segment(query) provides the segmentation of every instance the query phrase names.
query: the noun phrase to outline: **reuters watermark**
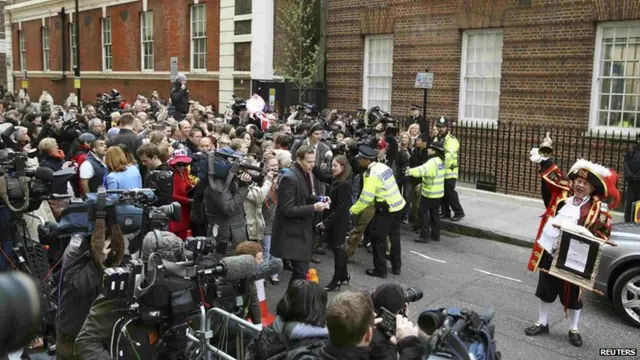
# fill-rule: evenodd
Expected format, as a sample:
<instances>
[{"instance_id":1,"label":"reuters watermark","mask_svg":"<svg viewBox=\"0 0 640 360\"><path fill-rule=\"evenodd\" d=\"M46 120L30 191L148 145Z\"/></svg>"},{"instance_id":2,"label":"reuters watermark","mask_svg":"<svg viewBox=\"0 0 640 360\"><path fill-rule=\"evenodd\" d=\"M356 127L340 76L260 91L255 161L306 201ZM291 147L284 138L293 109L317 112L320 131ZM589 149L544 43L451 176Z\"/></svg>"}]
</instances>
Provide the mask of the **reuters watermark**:
<instances>
[{"instance_id":1,"label":"reuters watermark","mask_svg":"<svg viewBox=\"0 0 640 360\"><path fill-rule=\"evenodd\" d=\"M600 348L599 350L599 354L600 356L609 357L634 357L638 356L638 349L636 348Z\"/></svg>"}]
</instances>

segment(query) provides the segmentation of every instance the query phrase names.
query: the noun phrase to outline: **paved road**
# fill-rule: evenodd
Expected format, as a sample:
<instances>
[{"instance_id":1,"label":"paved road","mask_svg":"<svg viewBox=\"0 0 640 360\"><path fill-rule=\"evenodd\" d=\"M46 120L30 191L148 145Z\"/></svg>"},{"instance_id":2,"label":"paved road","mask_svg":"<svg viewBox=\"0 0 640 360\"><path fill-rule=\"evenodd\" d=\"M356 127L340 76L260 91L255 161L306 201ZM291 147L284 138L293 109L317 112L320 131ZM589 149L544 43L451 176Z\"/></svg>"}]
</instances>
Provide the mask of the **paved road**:
<instances>
[{"instance_id":1,"label":"paved road","mask_svg":"<svg viewBox=\"0 0 640 360\"><path fill-rule=\"evenodd\" d=\"M403 272L400 276L391 275L385 280L368 277L363 271L372 265L371 255L361 248L349 265L349 271L352 276L351 285L342 289L372 290L385 281L393 281L404 287L417 286L424 289L424 298L410 307L410 317L415 320L420 311L428 307L464 307L476 310L486 307L497 309L495 317L497 346L504 359L598 359L599 348L628 347L640 348L640 330L624 323L615 313L612 307L596 295L587 295L585 307L581 314L580 329L585 344L578 349L568 343L567 333L569 324L565 317L561 304L557 301L549 319L551 326L549 335L532 338L525 336L523 329L538 319L538 300L534 295L538 275L526 272L525 265L530 253L529 249L487 240L460 236L453 234L443 234L443 242L428 244L417 244L413 242L414 234L403 230L402 241ZM266 291L269 308L273 311L286 286L290 273L284 271L281 284L275 286L268 284ZM333 273L332 255L321 256L323 262L317 266L322 285L328 283Z\"/></svg>"}]
</instances>

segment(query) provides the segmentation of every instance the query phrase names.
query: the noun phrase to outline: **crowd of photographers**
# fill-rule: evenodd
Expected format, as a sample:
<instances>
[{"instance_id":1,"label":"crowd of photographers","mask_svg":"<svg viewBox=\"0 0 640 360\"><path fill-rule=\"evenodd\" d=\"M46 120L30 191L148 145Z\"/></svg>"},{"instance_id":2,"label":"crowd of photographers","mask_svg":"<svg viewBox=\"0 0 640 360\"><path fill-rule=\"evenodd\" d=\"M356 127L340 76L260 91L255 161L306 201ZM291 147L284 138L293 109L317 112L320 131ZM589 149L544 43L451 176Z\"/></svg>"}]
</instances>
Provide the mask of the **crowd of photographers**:
<instances>
[{"instance_id":1,"label":"crowd of photographers","mask_svg":"<svg viewBox=\"0 0 640 360\"><path fill-rule=\"evenodd\" d=\"M12 134L2 133L16 141L15 149L53 171L75 168L77 175L50 191L80 198L97 192L145 188L156 190L155 206L179 203L180 220L172 220L158 241L157 235L148 253L165 253L165 260L180 261L184 249L171 240L216 235L216 242L226 244L222 256L250 255L260 267L261 275L277 286L283 264L273 253L284 259L284 268L295 273L278 307L276 320L246 347L245 359L347 359L419 359L423 353L419 330L405 318L408 310L404 290L394 285L383 285L371 296L349 291L340 293L327 304L327 293L350 281L345 263L359 245L371 249L365 214L356 219L348 212L360 194L365 170L356 155L373 148L376 160L392 168L400 191L408 204L402 211L401 221L422 233L419 239L439 240L438 215L432 216L431 232L420 211L420 178L411 178L408 169L418 167L441 153L427 149L441 130L427 127L418 107L412 107L412 120L406 131L399 131L393 118L378 109L362 110L355 116L307 105L290 107L285 115L270 111L259 116L248 114L244 100L236 98L224 113L191 100L185 76L179 75L165 100L155 91L147 98L141 94L130 104L115 91L97 96L96 103L81 108L71 99L58 107L48 94L36 104L27 96L6 95L0 107L1 123L12 123ZM104 268L119 265L129 240L108 216L101 226L95 226L92 236L102 238L99 242L72 238L64 253L56 325L57 359L110 359L115 304L99 295ZM303 224L287 211L274 226L281 196L280 180L295 167L302 169L311 164L303 173L315 200L312 224L307 230L313 240L309 249L302 243L288 242L283 246L288 229ZM304 280L309 260L318 263L323 252L323 240L336 257L333 280L324 287ZM249 281L243 316L258 325L262 320L255 286ZM70 203L69 199L48 199L48 204L58 221ZM8 268L11 248L8 238L1 246L0 268ZM133 333L125 335L136 357L145 348ZM213 150L225 160L224 167L206 157ZM141 328L138 335L150 334L151 329ZM455 216L461 218L464 214L452 207ZM382 308L394 316L384 319ZM277 251L272 251L272 242L280 244ZM0 216L9 210L0 206Z\"/></svg>"}]
</instances>

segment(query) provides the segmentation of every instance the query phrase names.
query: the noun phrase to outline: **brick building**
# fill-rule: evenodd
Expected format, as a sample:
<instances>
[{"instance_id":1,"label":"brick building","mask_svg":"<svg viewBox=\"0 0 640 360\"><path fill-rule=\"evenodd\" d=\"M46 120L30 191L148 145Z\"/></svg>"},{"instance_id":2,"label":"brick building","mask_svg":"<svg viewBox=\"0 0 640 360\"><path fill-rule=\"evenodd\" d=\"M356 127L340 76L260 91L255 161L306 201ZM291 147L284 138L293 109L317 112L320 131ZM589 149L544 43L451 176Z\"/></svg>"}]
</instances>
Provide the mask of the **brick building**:
<instances>
[{"instance_id":1,"label":"brick building","mask_svg":"<svg viewBox=\"0 0 640 360\"><path fill-rule=\"evenodd\" d=\"M640 125L638 101L640 94L640 0L634 0L439 0L337 0L328 2L327 74L329 107L347 110L378 105L397 114L405 114L412 103L422 104L422 91L414 88L416 74L428 68L434 75L434 88L428 92L428 114L431 119L442 115L457 119L494 123L498 120L506 122L574 125L584 129L616 130L624 132L635 131Z\"/></svg>"},{"instance_id":2,"label":"brick building","mask_svg":"<svg viewBox=\"0 0 640 360\"><path fill-rule=\"evenodd\" d=\"M162 98L168 98L171 74L171 58L177 58L178 70L186 74L193 99L205 104L213 103L220 109L228 104L232 94L249 96L253 53L260 53L261 47L252 44L252 31L262 25L260 16L266 2L273 6L273 0L81 0L79 14L75 14L74 0L24 0L5 7L7 52L12 61L7 64L8 85L11 90L21 88L26 72L28 92L37 98L43 90L49 91L57 102L63 102L74 89L74 66L80 62L82 99L85 103L94 101L96 94L115 88L130 102L138 92L148 95L154 89L158 90ZM75 30L79 31L80 59L75 55L76 43Z\"/></svg>"}]
</instances>

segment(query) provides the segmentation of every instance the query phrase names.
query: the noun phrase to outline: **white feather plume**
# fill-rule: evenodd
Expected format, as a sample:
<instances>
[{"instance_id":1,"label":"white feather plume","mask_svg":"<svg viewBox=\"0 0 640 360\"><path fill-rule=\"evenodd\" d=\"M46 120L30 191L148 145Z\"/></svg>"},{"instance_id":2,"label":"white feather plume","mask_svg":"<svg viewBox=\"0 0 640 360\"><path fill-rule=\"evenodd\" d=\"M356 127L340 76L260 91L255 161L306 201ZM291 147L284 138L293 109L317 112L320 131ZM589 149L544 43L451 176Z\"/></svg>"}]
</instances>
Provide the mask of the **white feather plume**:
<instances>
[{"instance_id":1,"label":"white feather plume","mask_svg":"<svg viewBox=\"0 0 640 360\"><path fill-rule=\"evenodd\" d=\"M599 176L603 179L608 177L612 175L611 171L607 168L599 164L594 163L584 159L578 159L574 165L570 169L569 173L572 173L581 169L585 169Z\"/></svg>"}]
</instances>

